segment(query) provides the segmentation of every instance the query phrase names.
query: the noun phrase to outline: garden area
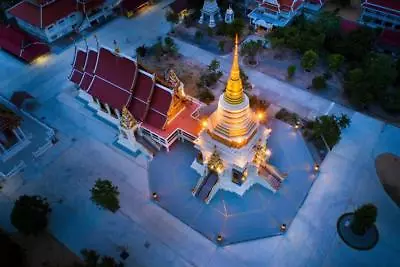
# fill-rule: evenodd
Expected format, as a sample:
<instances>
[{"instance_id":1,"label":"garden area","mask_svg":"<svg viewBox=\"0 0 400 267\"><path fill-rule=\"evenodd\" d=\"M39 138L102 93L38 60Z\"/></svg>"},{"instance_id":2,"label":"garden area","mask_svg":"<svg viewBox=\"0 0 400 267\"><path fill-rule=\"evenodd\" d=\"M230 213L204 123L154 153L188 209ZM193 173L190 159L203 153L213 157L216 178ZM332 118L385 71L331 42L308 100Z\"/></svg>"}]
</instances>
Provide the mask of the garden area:
<instances>
[{"instance_id":1,"label":"garden area","mask_svg":"<svg viewBox=\"0 0 400 267\"><path fill-rule=\"evenodd\" d=\"M351 122L349 116L342 114L341 116L331 115L325 115L318 117L313 121L306 120L300 117L295 113L290 112L283 108L274 117L285 122L292 126L296 130L300 130L315 161L319 164L321 164L327 154L341 139L341 131L349 127Z\"/></svg>"},{"instance_id":2,"label":"garden area","mask_svg":"<svg viewBox=\"0 0 400 267\"><path fill-rule=\"evenodd\" d=\"M243 13L244 8L241 3L225 1L218 1L222 20L215 18L217 24L215 28L209 28L207 23L199 24L200 12L204 1L190 1L193 12L184 18L180 24L177 14L166 12L166 18L169 23L171 23L171 35L180 39L186 42L191 43L215 54L221 55L230 53L233 48L233 41L236 34L238 34L240 39L245 39L253 30L248 23L246 18ZM226 24L224 21L225 10L229 7L230 4L235 13L235 18L231 24Z\"/></svg>"},{"instance_id":3,"label":"garden area","mask_svg":"<svg viewBox=\"0 0 400 267\"><path fill-rule=\"evenodd\" d=\"M284 28L277 28L266 36L266 42L271 49L264 49L260 42L254 41L242 44L241 53L244 58L242 62L249 66L257 66L257 70L281 80L285 80L300 88L306 88L324 97L344 105L349 105L355 108L395 123L400 123L400 61L387 54L381 53L376 50L376 43L380 34L379 30L359 27L351 31L344 31L341 27L341 19L336 12L324 12L314 21L310 21L302 17L298 17L293 24Z\"/></svg>"}]
</instances>

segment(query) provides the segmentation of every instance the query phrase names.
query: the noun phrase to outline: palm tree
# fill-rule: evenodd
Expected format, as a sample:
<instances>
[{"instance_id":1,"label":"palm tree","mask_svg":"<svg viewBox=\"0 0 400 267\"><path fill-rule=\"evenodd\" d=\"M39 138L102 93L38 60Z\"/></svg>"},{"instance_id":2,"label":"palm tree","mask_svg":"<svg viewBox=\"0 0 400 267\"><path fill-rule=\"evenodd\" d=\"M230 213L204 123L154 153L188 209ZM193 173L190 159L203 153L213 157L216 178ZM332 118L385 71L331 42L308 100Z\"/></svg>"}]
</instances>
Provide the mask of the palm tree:
<instances>
[{"instance_id":1,"label":"palm tree","mask_svg":"<svg viewBox=\"0 0 400 267\"><path fill-rule=\"evenodd\" d=\"M374 205L369 203L362 206L356 210L350 226L352 231L357 235L364 235L368 229L369 229L375 224L377 216L377 207Z\"/></svg>"}]
</instances>

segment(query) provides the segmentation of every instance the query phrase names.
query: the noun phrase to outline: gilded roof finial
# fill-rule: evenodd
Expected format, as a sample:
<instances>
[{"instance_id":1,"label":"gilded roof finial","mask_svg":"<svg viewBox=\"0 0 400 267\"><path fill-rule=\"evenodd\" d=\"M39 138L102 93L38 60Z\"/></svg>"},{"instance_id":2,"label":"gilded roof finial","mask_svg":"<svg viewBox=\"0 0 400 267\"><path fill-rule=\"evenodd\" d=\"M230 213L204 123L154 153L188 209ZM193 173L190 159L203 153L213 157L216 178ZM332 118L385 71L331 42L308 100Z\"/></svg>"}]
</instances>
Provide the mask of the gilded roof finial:
<instances>
[{"instance_id":1,"label":"gilded roof finial","mask_svg":"<svg viewBox=\"0 0 400 267\"><path fill-rule=\"evenodd\" d=\"M125 129L132 129L137 123L134 117L133 116L126 107L123 107L120 121L120 125Z\"/></svg>"},{"instance_id":2,"label":"gilded roof finial","mask_svg":"<svg viewBox=\"0 0 400 267\"><path fill-rule=\"evenodd\" d=\"M238 35L236 34L235 40L235 44L233 61L229 79L227 85L226 90L224 96L225 101L229 103L230 104L239 104L243 102L243 89L242 82L240 77L239 56L238 39Z\"/></svg>"}]
</instances>

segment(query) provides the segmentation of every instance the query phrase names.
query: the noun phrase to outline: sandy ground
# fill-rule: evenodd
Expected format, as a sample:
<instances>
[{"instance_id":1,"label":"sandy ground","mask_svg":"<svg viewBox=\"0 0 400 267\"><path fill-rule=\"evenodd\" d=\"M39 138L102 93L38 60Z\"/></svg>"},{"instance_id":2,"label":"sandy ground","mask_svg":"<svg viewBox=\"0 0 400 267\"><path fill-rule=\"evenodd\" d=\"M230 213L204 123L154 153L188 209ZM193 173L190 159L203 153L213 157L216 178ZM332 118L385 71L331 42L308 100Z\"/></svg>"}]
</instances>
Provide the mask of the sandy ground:
<instances>
[{"instance_id":1,"label":"sandy ground","mask_svg":"<svg viewBox=\"0 0 400 267\"><path fill-rule=\"evenodd\" d=\"M400 207L400 174L399 176L400 170L400 157L390 153L384 153L377 157L375 162L377 174L385 190L396 204Z\"/></svg>"},{"instance_id":2,"label":"sandy ground","mask_svg":"<svg viewBox=\"0 0 400 267\"><path fill-rule=\"evenodd\" d=\"M44 233L37 236L32 236L26 237L17 233L12 236L13 240L26 250L27 256L28 267L60 266L61 267L72 266L76 262L80 262L80 258L69 250L69 249L57 240L49 233Z\"/></svg>"},{"instance_id":3,"label":"sandy ground","mask_svg":"<svg viewBox=\"0 0 400 267\"><path fill-rule=\"evenodd\" d=\"M161 61L157 61L155 57L151 56L147 56L141 59L141 61L148 69L156 72L159 77L165 77L165 72L171 68L175 71L177 75L185 85L185 92L192 96L196 96L198 92L197 91L197 83L201 74L201 71L207 67L194 63L189 59L182 56L175 57L167 56L162 57Z\"/></svg>"}]
</instances>

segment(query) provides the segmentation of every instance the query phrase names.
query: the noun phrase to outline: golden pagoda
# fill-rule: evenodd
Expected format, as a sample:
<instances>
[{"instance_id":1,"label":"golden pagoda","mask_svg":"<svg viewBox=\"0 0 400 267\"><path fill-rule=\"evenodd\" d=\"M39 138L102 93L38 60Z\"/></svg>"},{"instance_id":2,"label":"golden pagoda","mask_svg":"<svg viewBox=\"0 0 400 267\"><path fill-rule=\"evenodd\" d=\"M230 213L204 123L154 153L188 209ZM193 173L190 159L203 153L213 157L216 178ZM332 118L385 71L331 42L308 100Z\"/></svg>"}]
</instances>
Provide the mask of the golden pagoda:
<instances>
[{"instance_id":1,"label":"golden pagoda","mask_svg":"<svg viewBox=\"0 0 400 267\"><path fill-rule=\"evenodd\" d=\"M243 89L242 81L240 76L238 38L236 35L234 54L232 66L229 79L227 83L226 89L224 94L220 96L217 110L210 116L208 124L208 132L213 138L231 147L239 148L247 144L249 140L253 137L257 129L257 120L249 105L249 100Z\"/></svg>"}]
</instances>

